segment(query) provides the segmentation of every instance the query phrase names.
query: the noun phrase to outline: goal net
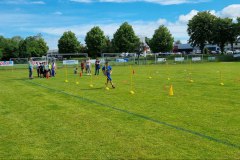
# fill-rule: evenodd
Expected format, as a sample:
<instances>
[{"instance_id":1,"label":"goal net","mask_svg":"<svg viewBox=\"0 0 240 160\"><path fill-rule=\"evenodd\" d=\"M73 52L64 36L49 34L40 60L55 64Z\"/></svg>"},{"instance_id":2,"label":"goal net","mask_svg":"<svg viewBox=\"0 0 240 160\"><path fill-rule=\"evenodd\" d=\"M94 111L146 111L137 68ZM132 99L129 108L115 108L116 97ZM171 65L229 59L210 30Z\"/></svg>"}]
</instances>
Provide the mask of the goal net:
<instances>
[{"instance_id":1,"label":"goal net","mask_svg":"<svg viewBox=\"0 0 240 160\"><path fill-rule=\"evenodd\" d=\"M102 53L102 61L105 61L103 62L107 61L112 65L122 65L131 64L135 64L135 63L136 54L134 53Z\"/></svg>"}]
</instances>

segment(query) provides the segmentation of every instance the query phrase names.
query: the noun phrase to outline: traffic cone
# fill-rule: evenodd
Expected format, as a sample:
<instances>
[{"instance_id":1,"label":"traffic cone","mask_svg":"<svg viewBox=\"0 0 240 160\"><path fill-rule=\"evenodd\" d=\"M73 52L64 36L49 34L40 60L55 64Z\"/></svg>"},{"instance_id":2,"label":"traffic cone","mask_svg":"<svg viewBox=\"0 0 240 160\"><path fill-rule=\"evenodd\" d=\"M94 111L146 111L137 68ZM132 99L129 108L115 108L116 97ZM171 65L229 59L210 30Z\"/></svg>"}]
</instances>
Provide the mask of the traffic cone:
<instances>
[{"instance_id":1,"label":"traffic cone","mask_svg":"<svg viewBox=\"0 0 240 160\"><path fill-rule=\"evenodd\" d=\"M171 84L169 92L170 97L171 96L175 95L174 94L173 90L173 86Z\"/></svg>"},{"instance_id":2,"label":"traffic cone","mask_svg":"<svg viewBox=\"0 0 240 160\"><path fill-rule=\"evenodd\" d=\"M49 79L49 73L47 73L46 76L47 79Z\"/></svg>"}]
</instances>

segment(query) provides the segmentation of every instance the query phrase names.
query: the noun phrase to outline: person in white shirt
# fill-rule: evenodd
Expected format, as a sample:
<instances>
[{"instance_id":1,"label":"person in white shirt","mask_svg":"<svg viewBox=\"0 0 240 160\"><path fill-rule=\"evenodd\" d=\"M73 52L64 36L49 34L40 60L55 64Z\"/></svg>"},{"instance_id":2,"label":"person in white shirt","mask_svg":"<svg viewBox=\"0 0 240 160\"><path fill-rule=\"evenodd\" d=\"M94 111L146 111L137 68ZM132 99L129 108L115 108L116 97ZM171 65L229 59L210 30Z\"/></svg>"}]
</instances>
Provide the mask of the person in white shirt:
<instances>
[{"instance_id":1,"label":"person in white shirt","mask_svg":"<svg viewBox=\"0 0 240 160\"><path fill-rule=\"evenodd\" d=\"M87 61L86 60L86 65L87 75L91 75L91 62L89 57Z\"/></svg>"}]
</instances>

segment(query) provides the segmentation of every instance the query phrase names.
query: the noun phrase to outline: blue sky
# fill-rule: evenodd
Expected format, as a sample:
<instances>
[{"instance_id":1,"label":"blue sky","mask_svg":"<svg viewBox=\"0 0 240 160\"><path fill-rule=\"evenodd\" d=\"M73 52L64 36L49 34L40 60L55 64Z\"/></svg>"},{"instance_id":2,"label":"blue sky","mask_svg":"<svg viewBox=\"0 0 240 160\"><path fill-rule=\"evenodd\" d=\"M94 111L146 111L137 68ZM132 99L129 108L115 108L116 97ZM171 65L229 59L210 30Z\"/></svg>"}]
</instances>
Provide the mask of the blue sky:
<instances>
[{"instance_id":1,"label":"blue sky","mask_svg":"<svg viewBox=\"0 0 240 160\"><path fill-rule=\"evenodd\" d=\"M187 32L186 32L188 20L192 18L199 11L210 10L212 14L222 17L229 17L234 19L239 16L240 18L240 4L239 0L0 0L0 15L1 19L0 28L0 35L7 37L11 37L17 35L25 37L41 33L51 49L56 49L57 47L58 40L64 31L72 30L83 44L84 42L84 38L87 32L94 26L100 26L103 30L105 34L111 37L116 31L121 23L126 21L133 25L136 34L140 37L146 36L151 37L155 30L161 25L167 26L176 40L180 40L183 42L187 42L188 38Z\"/></svg>"}]
</instances>

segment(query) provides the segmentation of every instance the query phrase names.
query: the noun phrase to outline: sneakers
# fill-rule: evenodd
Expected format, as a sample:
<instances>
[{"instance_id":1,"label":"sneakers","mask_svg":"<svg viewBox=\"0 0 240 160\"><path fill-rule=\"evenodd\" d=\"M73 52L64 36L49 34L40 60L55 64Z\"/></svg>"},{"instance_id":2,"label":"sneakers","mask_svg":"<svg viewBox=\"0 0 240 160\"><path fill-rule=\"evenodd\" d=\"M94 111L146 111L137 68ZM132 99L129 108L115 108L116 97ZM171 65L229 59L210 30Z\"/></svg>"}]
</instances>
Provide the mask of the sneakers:
<instances>
[{"instance_id":1,"label":"sneakers","mask_svg":"<svg viewBox=\"0 0 240 160\"><path fill-rule=\"evenodd\" d=\"M112 86L113 90L115 87L113 84ZM107 88L107 83L105 83L105 84Z\"/></svg>"}]
</instances>

